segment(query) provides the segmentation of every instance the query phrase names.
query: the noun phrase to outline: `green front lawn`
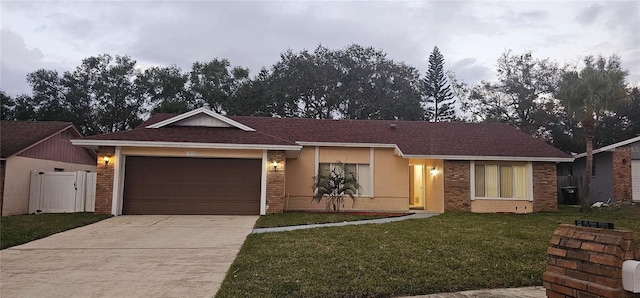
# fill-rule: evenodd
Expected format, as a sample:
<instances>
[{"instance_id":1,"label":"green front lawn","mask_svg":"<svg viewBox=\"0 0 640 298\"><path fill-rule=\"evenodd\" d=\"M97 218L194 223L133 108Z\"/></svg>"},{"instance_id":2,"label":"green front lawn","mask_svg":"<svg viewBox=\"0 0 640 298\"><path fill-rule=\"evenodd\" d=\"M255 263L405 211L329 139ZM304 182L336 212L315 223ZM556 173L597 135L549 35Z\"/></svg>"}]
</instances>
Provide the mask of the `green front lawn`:
<instances>
[{"instance_id":1,"label":"green front lawn","mask_svg":"<svg viewBox=\"0 0 640 298\"><path fill-rule=\"evenodd\" d=\"M39 214L6 216L0 218L0 249L4 249L10 247L22 244L67 230L86 225L111 217L111 215L105 214L83 213L51 213L49 214Z\"/></svg>"},{"instance_id":2,"label":"green front lawn","mask_svg":"<svg viewBox=\"0 0 640 298\"><path fill-rule=\"evenodd\" d=\"M563 207L559 212L519 215L452 212L429 218L408 220L393 223L310 229L277 233L254 234L249 236L226 276L217 297L380 297L424 294L475 289L530 286L542 284L541 276L545 269L547 247L552 234L559 223L572 223L576 219L583 219L615 222L616 228L632 229L640 240L640 205L598 209L587 215L580 214L575 207Z\"/></svg>"},{"instance_id":3,"label":"green front lawn","mask_svg":"<svg viewBox=\"0 0 640 298\"><path fill-rule=\"evenodd\" d=\"M328 212L324 213L300 212L288 212L288 213L265 215L267 216L260 216L254 227L257 228L265 228L289 226L304 225L313 224L330 223L362 220L383 218L388 216L376 215L358 215L339 213L332 213Z\"/></svg>"}]
</instances>

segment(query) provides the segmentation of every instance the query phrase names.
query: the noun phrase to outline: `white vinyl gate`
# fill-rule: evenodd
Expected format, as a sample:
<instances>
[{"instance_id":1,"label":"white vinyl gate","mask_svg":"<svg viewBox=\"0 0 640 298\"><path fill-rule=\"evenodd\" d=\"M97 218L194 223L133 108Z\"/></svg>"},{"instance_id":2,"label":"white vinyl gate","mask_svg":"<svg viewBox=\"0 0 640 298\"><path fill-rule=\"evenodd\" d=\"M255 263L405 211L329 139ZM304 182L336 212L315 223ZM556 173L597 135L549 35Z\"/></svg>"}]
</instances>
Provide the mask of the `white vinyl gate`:
<instances>
[{"instance_id":1,"label":"white vinyl gate","mask_svg":"<svg viewBox=\"0 0 640 298\"><path fill-rule=\"evenodd\" d=\"M29 213L50 213L73 212L93 212L95 204L96 173L89 173L80 171L76 172L49 172L31 171L31 178L29 204Z\"/></svg>"}]
</instances>

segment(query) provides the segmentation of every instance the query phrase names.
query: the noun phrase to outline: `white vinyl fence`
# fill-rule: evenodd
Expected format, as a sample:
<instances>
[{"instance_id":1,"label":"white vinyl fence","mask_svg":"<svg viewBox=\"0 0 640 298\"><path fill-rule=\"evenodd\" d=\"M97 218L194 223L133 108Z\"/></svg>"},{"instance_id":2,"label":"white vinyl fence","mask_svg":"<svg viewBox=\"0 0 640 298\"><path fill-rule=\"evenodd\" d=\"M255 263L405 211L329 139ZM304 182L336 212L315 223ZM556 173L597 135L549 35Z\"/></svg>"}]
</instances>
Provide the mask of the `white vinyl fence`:
<instances>
[{"instance_id":1,"label":"white vinyl fence","mask_svg":"<svg viewBox=\"0 0 640 298\"><path fill-rule=\"evenodd\" d=\"M76 172L51 172L31 171L31 178L29 204L29 213L50 213L73 212L93 212L95 204L96 173L89 173L80 171Z\"/></svg>"}]
</instances>

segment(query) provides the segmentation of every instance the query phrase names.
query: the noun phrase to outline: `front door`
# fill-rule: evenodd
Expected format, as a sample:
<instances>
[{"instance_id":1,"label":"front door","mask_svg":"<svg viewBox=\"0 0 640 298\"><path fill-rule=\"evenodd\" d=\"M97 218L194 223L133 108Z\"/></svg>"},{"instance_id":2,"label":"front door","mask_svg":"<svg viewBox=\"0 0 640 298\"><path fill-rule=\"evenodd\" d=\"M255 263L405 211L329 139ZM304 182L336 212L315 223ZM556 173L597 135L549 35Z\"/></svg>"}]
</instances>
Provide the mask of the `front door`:
<instances>
[{"instance_id":1,"label":"front door","mask_svg":"<svg viewBox=\"0 0 640 298\"><path fill-rule=\"evenodd\" d=\"M415 209L424 209L425 205L424 174L424 165L410 165L410 192L409 207Z\"/></svg>"}]
</instances>

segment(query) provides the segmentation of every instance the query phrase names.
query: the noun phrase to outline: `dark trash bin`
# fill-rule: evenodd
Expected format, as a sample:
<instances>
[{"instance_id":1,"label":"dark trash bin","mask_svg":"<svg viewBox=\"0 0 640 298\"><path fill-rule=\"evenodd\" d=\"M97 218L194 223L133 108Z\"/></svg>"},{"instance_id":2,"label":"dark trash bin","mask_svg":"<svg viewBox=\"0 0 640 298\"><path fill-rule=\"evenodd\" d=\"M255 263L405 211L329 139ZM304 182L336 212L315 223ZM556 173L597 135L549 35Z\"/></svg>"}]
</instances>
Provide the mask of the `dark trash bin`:
<instances>
[{"instance_id":1,"label":"dark trash bin","mask_svg":"<svg viewBox=\"0 0 640 298\"><path fill-rule=\"evenodd\" d=\"M578 195L578 188L574 186L570 186L572 187L565 187L561 188L562 193L563 197L563 201L562 204L567 205L577 205L579 204Z\"/></svg>"}]
</instances>

